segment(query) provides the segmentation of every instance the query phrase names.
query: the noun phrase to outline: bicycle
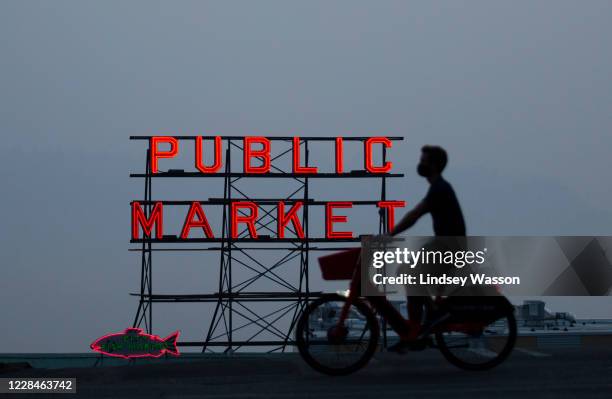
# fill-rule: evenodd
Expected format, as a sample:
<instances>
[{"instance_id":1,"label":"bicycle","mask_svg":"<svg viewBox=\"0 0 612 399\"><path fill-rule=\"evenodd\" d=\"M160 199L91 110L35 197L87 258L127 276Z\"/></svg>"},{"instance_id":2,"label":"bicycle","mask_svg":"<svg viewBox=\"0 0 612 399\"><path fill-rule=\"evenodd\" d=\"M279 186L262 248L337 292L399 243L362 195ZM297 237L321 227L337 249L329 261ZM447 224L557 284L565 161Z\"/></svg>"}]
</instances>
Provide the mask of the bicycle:
<instances>
[{"instance_id":1,"label":"bicycle","mask_svg":"<svg viewBox=\"0 0 612 399\"><path fill-rule=\"evenodd\" d=\"M382 350L378 343L380 335L380 321L385 320L396 333L416 326L406 318L384 297L359 297L361 280L359 248L326 257L328 261L319 263L325 280L351 280L348 295L326 294L313 301L303 310L296 327L296 343L300 354L313 369L328 375L345 375L355 372L365 366L377 350ZM431 297L426 301L425 314L431 313L435 309L444 309L448 314L446 319L423 333L415 344L438 348L446 359L452 364L465 370L484 370L493 368L506 360L512 351L516 340L517 328L513 305L502 295L487 297ZM419 320L416 327L423 328ZM350 258L349 262L341 261ZM435 342L430 338L433 334Z\"/></svg>"}]
</instances>

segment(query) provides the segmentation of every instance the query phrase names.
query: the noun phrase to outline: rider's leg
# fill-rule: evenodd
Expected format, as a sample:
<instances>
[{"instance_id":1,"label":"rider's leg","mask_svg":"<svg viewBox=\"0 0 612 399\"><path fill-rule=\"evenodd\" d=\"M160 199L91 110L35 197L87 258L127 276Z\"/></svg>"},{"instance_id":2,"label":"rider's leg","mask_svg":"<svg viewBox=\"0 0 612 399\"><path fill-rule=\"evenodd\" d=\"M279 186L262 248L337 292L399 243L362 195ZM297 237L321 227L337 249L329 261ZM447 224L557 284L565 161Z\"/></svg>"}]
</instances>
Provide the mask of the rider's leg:
<instances>
[{"instance_id":1,"label":"rider's leg","mask_svg":"<svg viewBox=\"0 0 612 399\"><path fill-rule=\"evenodd\" d=\"M395 344L387 349L392 352L404 353L418 344L417 338L418 338L421 332L424 306L426 297L420 296L408 296L407 299L408 319L404 323L406 327L405 332L403 333L398 332L400 340ZM424 346L418 349L423 349L426 347Z\"/></svg>"},{"instance_id":2,"label":"rider's leg","mask_svg":"<svg viewBox=\"0 0 612 399\"><path fill-rule=\"evenodd\" d=\"M425 297L417 296L407 296L407 306L409 319L416 322L421 323L423 318L423 314L425 302Z\"/></svg>"},{"instance_id":3,"label":"rider's leg","mask_svg":"<svg viewBox=\"0 0 612 399\"><path fill-rule=\"evenodd\" d=\"M420 296L408 296L407 298L408 322L410 333L402 337L403 340L413 340L419 335L423 320L424 309L426 297Z\"/></svg>"},{"instance_id":4,"label":"rider's leg","mask_svg":"<svg viewBox=\"0 0 612 399\"><path fill-rule=\"evenodd\" d=\"M380 315L384 318L391 328L401 336L408 335L410 332L409 326L404 319L399 311L387 300L386 296L382 295L372 295L366 297ZM351 291L356 292L377 292L378 290L368 278L364 282L359 278L352 280ZM361 291L362 283L368 286L365 290Z\"/></svg>"},{"instance_id":5,"label":"rider's leg","mask_svg":"<svg viewBox=\"0 0 612 399\"><path fill-rule=\"evenodd\" d=\"M373 305L378 312L397 333L401 336L409 336L412 332L410 326L405 321L401 315L391 303L383 296L371 296L366 298Z\"/></svg>"}]
</instances>

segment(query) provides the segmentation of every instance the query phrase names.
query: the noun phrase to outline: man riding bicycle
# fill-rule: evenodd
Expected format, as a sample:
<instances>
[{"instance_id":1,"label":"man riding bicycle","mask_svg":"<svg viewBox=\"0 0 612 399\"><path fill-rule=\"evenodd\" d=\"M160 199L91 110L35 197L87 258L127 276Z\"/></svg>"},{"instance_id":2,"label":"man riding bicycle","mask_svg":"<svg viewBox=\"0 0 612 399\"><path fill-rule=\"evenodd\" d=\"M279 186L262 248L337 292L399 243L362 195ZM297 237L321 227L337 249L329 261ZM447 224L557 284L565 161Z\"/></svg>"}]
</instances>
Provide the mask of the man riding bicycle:
<instances>
[{"instance_id":1,"label":"man riding bicycle","mask_svg":"<svg viewBox=\"0 0 612 399\"><path fill-rule=\"evenodd\" d=\"M325 294L309 303L302 313L296 326L296 344L302 357L314 369L329 375L347 375L363 367L380 347L378 343L381 328L395 332L400 341L387 349L402 353L407 349L415 351L435 346L449 362L465 370L486 370L501 364L510 354L516 342L517 326L513 305L502 295L481 295L475 295L471 288L467 292L461 287L449 287L436 283L413 287L408 284L406 292L410 319L406 320L386 296L372 286L370 277L363 281L359 266L360 252L356 249L319 258L324 280L351 280L347 295ZM432 215L435 236L421 250L441 252L463 250L467 244L466 229L461 209L452 187L441 175L448 161L445 150L436 146L423 146L417 172L428 180L430 187L424 199L404 216L389 234L395 235L413 226L419 218L427 213ZM421 261L415 261L429 274L445 274L457 268L453 263ZM395 241L381 237L372 241L376 244ZM461 273L469 271L461 266ZM404 268L406 263L396 261Z\"/></svg>"}]
</instances>

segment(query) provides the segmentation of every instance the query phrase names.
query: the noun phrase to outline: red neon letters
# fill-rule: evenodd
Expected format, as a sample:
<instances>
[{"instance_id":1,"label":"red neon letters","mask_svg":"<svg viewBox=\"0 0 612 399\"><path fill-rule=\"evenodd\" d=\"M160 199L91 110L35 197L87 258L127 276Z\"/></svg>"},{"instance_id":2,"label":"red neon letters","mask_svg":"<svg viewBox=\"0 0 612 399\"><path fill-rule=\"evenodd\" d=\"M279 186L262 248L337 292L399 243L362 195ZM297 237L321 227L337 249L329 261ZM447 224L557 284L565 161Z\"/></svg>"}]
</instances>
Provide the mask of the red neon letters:
<instances>
[{"instance_id":1,"label":"red neon letters","mask_svg":"<svg viewBox=\"0 0 612 399\"><path fill-rule=\"evenodd\" d=\"M395 225L394 220L394 211L396 207L402 208L406 206L405 201L381 201L377 204L379 208L381 208L387 211L387 227L388 231L392 231Z\"/></svg>"},{"instance_id":2,"label":"red neon letters","mask_svg":"<svg viewBox=\"0 0 612 399\"><path fill-rule=\"evenodd\" d=\"M300 166L300 141L299 137L293 137L293 173L316 174L318 169L315 167L304 167Z\"/></svg>"},{"instance_id":3,"label":"red neon letters","mask_svg":"<svg viewBox=\"0 0 612 399\"><path fill-rule=\"evenodd\" d=\"M360 143L366 174L387 174L392 170L394 164L383 157L374 159L374 154L392 147L392 140L383 136L354 140L347 137L324 138L330 146L334 145L334 159L327 164L328 172L318 171L325 168L309 165L307 153L303 145L305 140L298 137L279 139L283 141L291 141L292 149L272 155L272 146L275 140L260 136L250 136L238 138L215 136L184 138L168 136L158 136L150 138L150 165L152 174L159 173L159 160L166 159L169 164L171 158L178 158L172 162L178 162L179 148L179 140L194 140L195 160L194 164L196 173L207 174L218 174L222 171L224 159L223 152L230 144L230 140L234 140L233 145L240 148L238 140L242 141L243 174L265 175L274 172L282 172L281 167L272 166L272 162L291 152L282 162L285 170L291 167L293 174L298 175L337 174L356 173L359 177L363 170L346 171L344 152L355 143ZM163 201L144 205L135 200L131 207L131 235L133 240L148 239L164 239ZM230 202L227 209L230 225L230 235L232 239L259 239L257 226L263 229L268 225L260 220L258 204L245 200ZM294 201L289 203L279 200L276 207L276 239L307 238L301 220L308 207L303 201ZM215 236L201 203L195 201L190 203L180 233L175 236L165 237L178 240L216 240ZM352 239L355 235L347 228L342 228L337 225L348 222L348 217L340 210L352 208L353 203L349 201L324 203L325 209L325 238L330 239ZM396 208L405 207L405 201L381 201L376 204L381 212L386 212L388 230L394 228ZM262 219L271 213L267 211L262 211ZM212 156L204 157L205 147ZM285 237L290 231L290 238ZM322 233L315 233L318 237Z\"/></svg>"},{"instance_id":4,"label":"red neon letters","mask_svg":"<svg viewBox=\"0 0 612 399\"><path fill-rule=\"evenodd\" d=\"M344 166L343 153L343 141L342 137L337 137L335 140L336 144L335 151L335 167L336 173L340 174L343 173Z\"/></svg>"},{"instance_id":5,"label":"red neon letters","mask_svg":"<svg viewBox=\"0 0 612 399\"><path fill-rule=\"evenodd\" d=\"M352 208L352 202L330 202L326 204L326 238L333 239L341 239L352 238L353 236L352 232L346 231L333 231L333 223L346 223L348 220L347 216L343 215L334 215L332 211L336 208Z\"/></svg>"},{"instance_id":6,"label":"red neon letters","mask_svg":"<svg viewBox=\"0 0 612 399\"><path fill-rule=\"evenodd\" d=\"M195 165L198 170L203 173L215 173L220 169L222 165L222 161L221 157L222 149L221 136L216 136L214 140L214 164L211 166L204 166L202 156L202 145L203 139L200 135L196 139L196 154Z\"/></svg>"},{"instance_id":7,"label":"red neon letters","mask_svg":"<svg viewBox=\"0 0 612 399\"><path fill-rule=\"evenodd\" d=\"M232 238L238 238L239 235L238 230L238 225L241 223L246 223L250 236L255 239L258 237L255 225L256 219L257 221L258 209L257 205L251 202L245 201L238 202L231 202L231 234ZM248 215L239 215L240 209L242 208L249 209L251 213Z\"/></svg>"},{"instance_id":8,"label":"red neon letters","mask_svg":"<svg viewBox=\"0 0 612 399\"><path fill-rule=\"evenodd\" d=\"M365 165L367 170L371 173L385 173L389 172L392 168L392 162L387 162L382 166L373 166L372 148L373 144L382 144L386 147L392 147L392 141L384 137L373 137L366 140L365 145Z\"/></svg>"},{"instance_id":9,"label":"red neon letters","mask_svg":"<svg viewBox=\"0 0 612 399\"><path fill-rule=\"evenodd\" d=\"M138 240L142 229L145 238L151 238L151 233L155 227L155 239L164 238L163 229L163 205L161 201L155 203L148 218L139 202L135 201L132 204L132 239ZM237 201L230 204L231 231L231 237L235 239L245 238L240 231L241 224L247 227L250 238L257 239L258 207L254 202L246 201ZM285 238L285 232L290 222L297 238L304 239L305 235L298 213L303 206L303 202L297 200L287 212L285 202L281 201L277 205L277 236L280 240ZM186 216L179 236L181 240L188 240L192 228L201 228L206 238L211 239L215 238L214 234L203 209L199 202L192 202ZM349 231L334 231L334 224L348 222L348 217L344 215L333 214L335 209L352 208L353 202L327 202L325 206L326 217L325 230L325 237L331 239L342 239L353 238L353 233ZM388 210L390 223L392 223L394 208L403 206L403 201L385 201L377 203L379 207Z\"/></svg>"},{"instance_id":10,"label":"red neon letters","mask_svg":"<svg viewBox=\"0 0 612 399\"><path fill-rule=\"evenodd\" d=\"M295 230L297 237L302 239L305 237L304 232L297 214L297 211L302 207L303 203L299 201L295 203L288 213L285 215L285 205L283 201L280 201L278 205L277 226L277 233L279 238L285 238L285 228L290 221L291 221Z\"/></svg>"},{"instance_id":11,"label":"red neon letters","mask_svg":"<svg viewBox=\"0 0 612 399\"><path fill-rule=\"evenodd\" d=\"M190 229L196 227L202 228L207 238L214 238L212 231L207 219L201 206L198 202L193 202L190 208L184 224L180 236L182 240L188 238ZM193 220L194 215L197 216L197 220Z\"/></svg>"},{"instance_id":12,"label":"red neon letters","mask_svg":"<svg viewBox=\"0 0 612 399\"><path fill-rule=\"evenodd\" d=\"M270 172L270 142L267 138L254 136L252 137L245 137L243 143L244 147L244 173L263 174ZM255 157L260 158L264 163L260 166L251 166L251 158ZM262 145L262 149L258 150L253 150L250 146L254 143L258 143Z\"/></svg>"},{"instance_id":13,"label":"red neon letters","mask_svg":"<svg viewBox=\"0 0 612 399\"><path fill-rule=\"evenodd\" d=\"M243 138L243 172L249 174L265 174L270 173L272 160L280 157L271 158L271 140L261 136L248 136ZM179 154L179 139L169 136L156 136L151 138L150 145L150 156L151 170L153 174L159 173L159 160L174 158ZM215 136L213 141L214 149L214 159L210 165L206 165L203 158L204 137L198 135L195 139L195 169L201 173L208 174L219 172L223 165L222 153L223 141L222 136ZM364 162L367 173L378 174L389 173L393 166L392 162L387 161L382 165L375 165L373 160L374 146L379 143L385 148L392 148L392 140L382 136L368 138L364 143ZM302 166L303 161L301 147L301 138L293 137L292 150L292 172L298 174L316 174L320 172L316 166ZM344 173L344 137L335 137L335 173L340 174ZM161 145L169 145L169 149L165 150L160 149ZM206 141L211 141L209 136ZM254 162L255 158L260 162Z\"/></svg>"},{"instance_id":14,"label":"red neon letters","mask_svg":"<svg viewBox=\"0 0 612 399\"><path fill-rule=\"evenodd\" d=\"M156 137L151 137L151 165L152 173L158 173L158 158L171 158L175 157L178 153L178 141L175 137L160 136ZM160 143L166 143L170 144L170 151L163 151L159 150L158 145Z\"/></svg>"},{"instance_id":15,"label":"red neon letters","mask_svg":"<svg viewBox=\"0 0 612 399\"><path fill-rule=\"evenodd\" d=\"M139 227L141 227L144 233L145 237L150 237L153 225L156 227L155 234L156 238L163 238L163 206L161 202L155 203L154 207L148 219L146 217L143 210L140 205L140 203L136 201L132 203L132 239L139 239Z\"/></svg>"}]
</instances>

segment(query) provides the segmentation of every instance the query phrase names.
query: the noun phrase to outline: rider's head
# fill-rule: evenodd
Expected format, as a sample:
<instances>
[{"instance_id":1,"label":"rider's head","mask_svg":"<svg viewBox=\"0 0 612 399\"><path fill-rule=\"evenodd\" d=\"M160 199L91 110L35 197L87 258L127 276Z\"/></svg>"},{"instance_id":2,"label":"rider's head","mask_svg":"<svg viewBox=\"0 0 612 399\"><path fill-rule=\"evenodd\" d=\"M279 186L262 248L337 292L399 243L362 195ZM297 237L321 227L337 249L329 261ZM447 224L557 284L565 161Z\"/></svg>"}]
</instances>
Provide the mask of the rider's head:
<instances>
[{"instance_id":1,"label":"rider's head","mask_svg":"<svg viewBox=\"0 0 612 399\"><path fill-rule=\"evenodd\" d=\"M420 161L417 168L417 173L421 176L428 178L441 174L447 163L447 153L442 147L427 145L422 147Z\"/></svg>"}]
</instances>

